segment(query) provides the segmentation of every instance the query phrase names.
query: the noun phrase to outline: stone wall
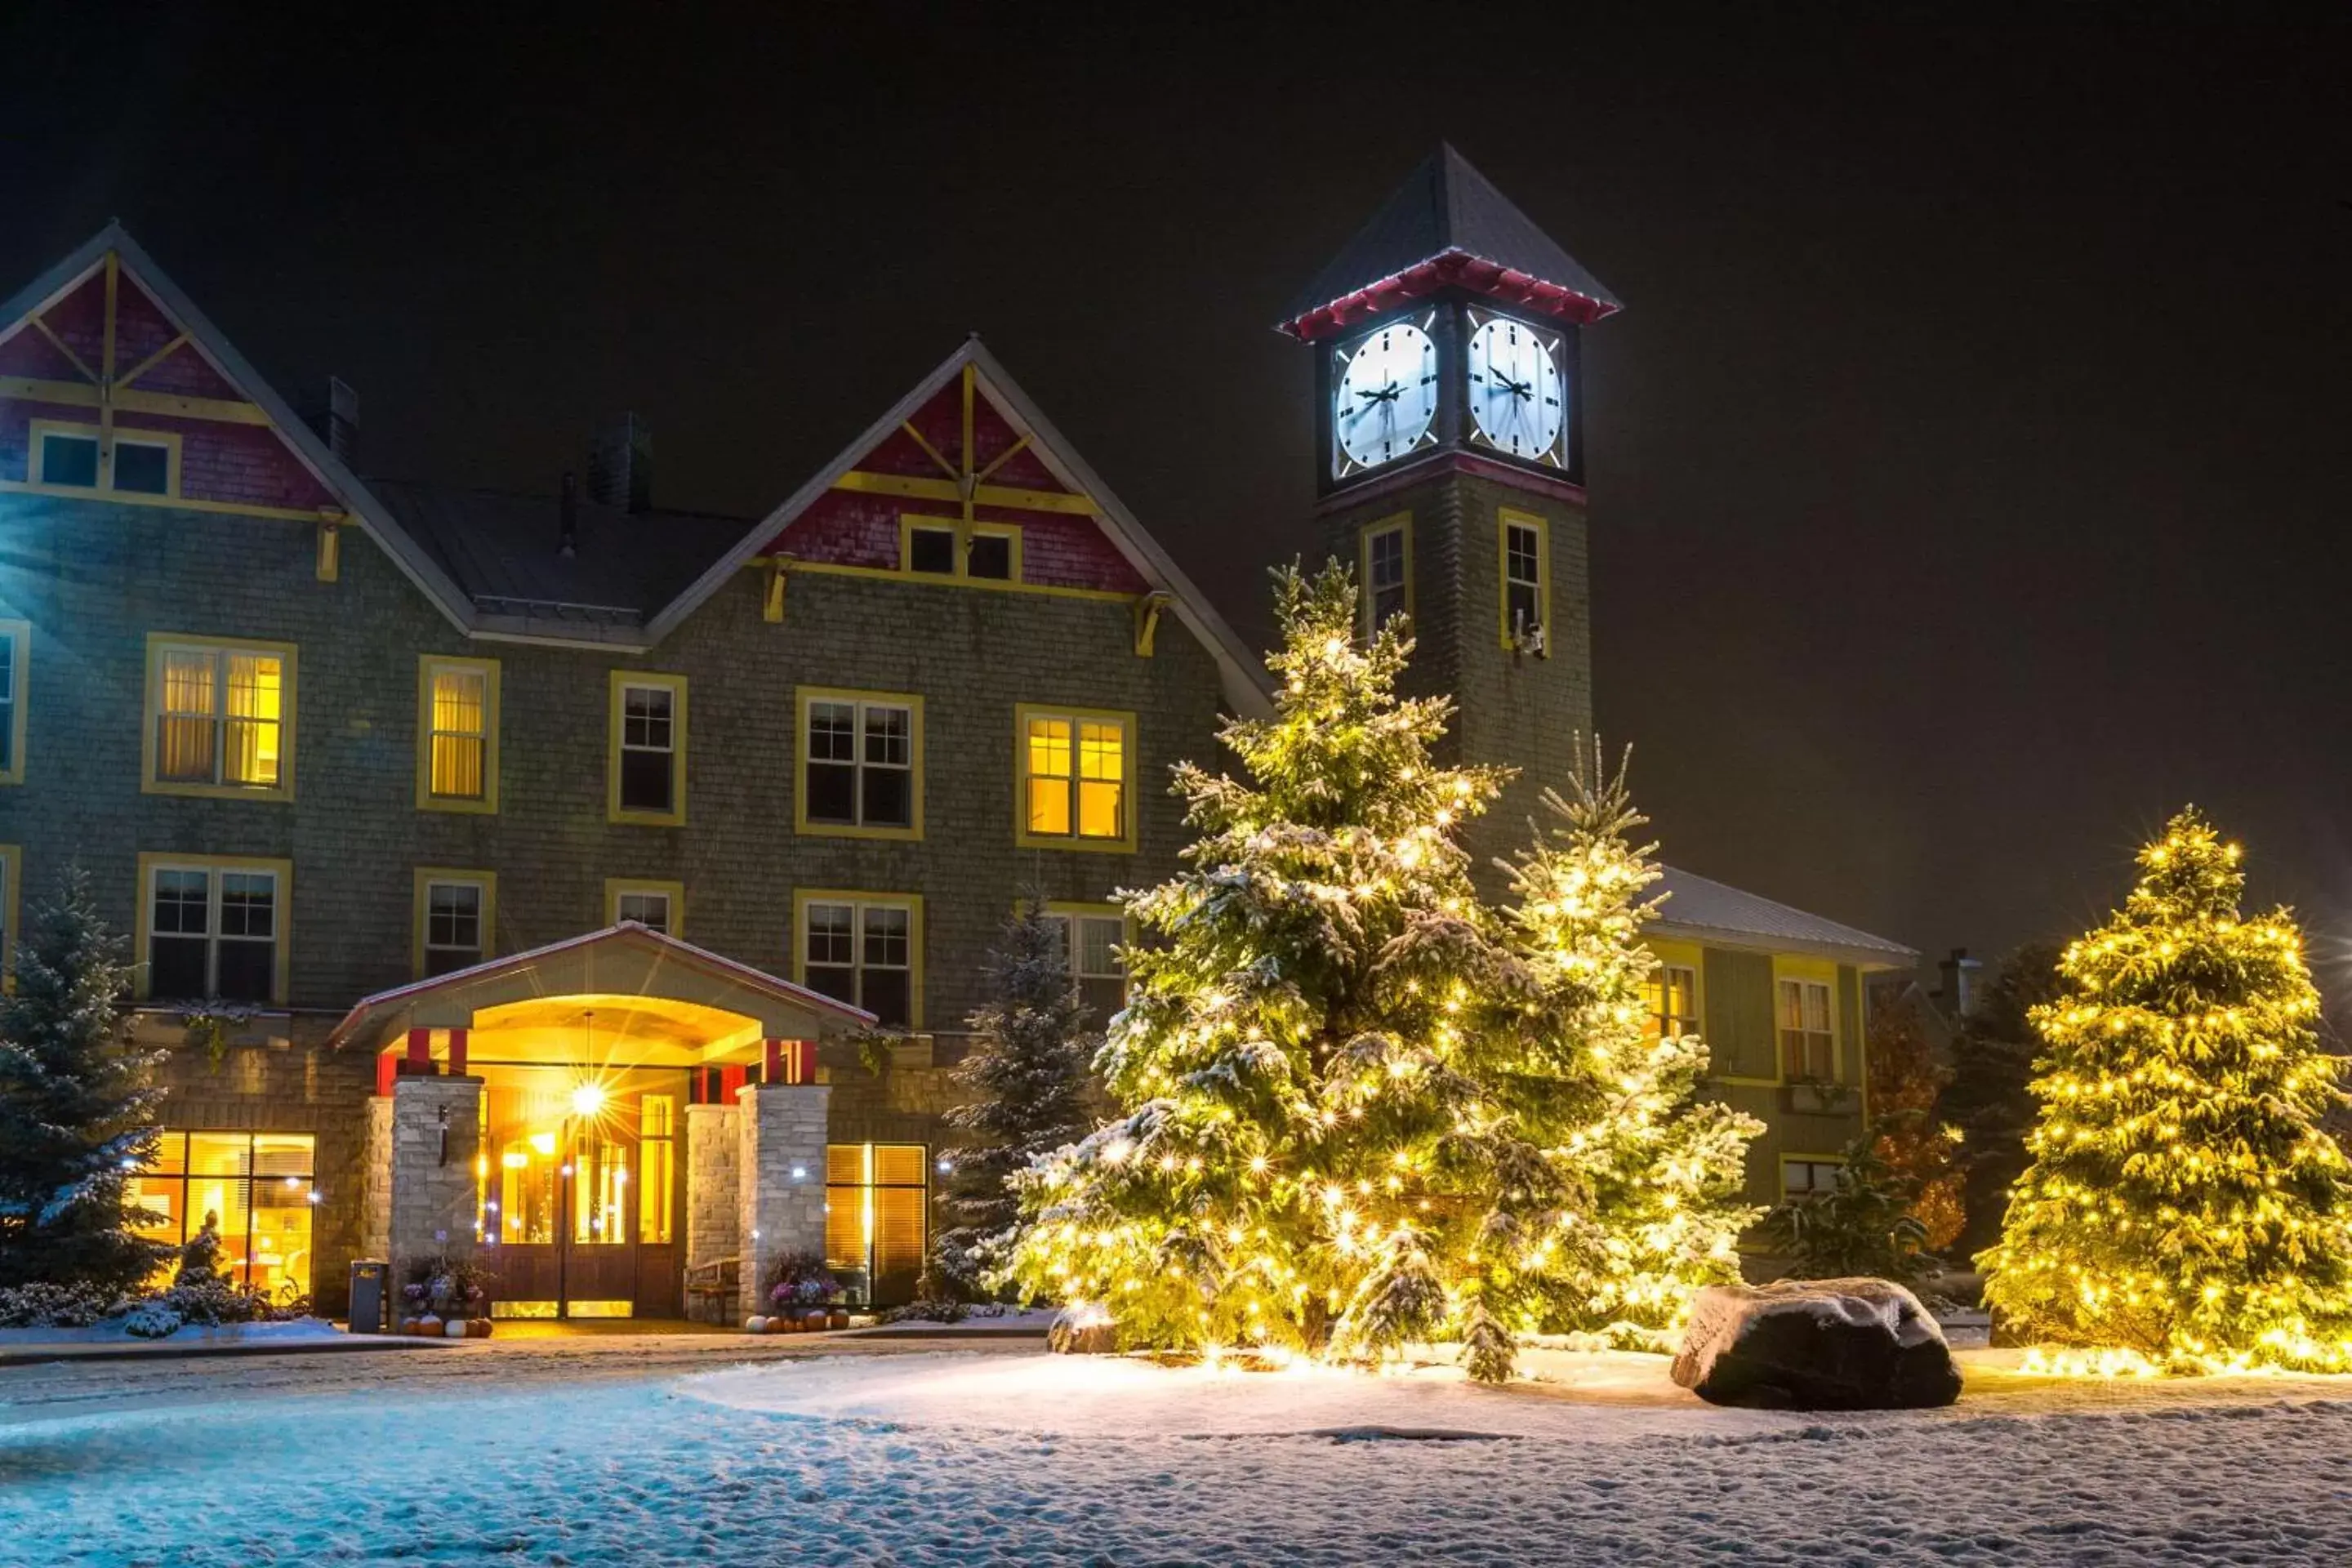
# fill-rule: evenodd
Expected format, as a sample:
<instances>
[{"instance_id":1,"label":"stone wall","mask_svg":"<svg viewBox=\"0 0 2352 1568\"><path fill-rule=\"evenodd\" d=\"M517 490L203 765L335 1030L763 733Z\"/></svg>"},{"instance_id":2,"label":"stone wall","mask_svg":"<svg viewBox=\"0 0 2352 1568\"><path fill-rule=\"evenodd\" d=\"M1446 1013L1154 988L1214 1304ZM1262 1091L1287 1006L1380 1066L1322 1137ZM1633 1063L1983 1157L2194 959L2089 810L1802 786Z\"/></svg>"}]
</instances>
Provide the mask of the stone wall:
<instances>
[{"instance_id":1,"label":"stone wall","mask_svg":"<svg viewBox=\"0 0 2352 1568\"><path fill-rule=\"evenodd\" d=\"M693 1104L686 1110L687 1178L686 1266L688 1270L731 1257L740 1257L743 1200L740 1184L742 1153L741 1112L737 1105ZM698 1302L690 1296L685 1303L690 1317L698 1313ZM719 1310L731 1312L732 1302Z\"/></svg>"},{"instance_id":2,"label":"stone wall","mask_svg":"<svg viewBox=\"0 0 2352 1568\"><path fill-rule=\"evenodd\" d=\"M392 1162L388 1253L394 1295L408 1280L411 1263L446 1252L454 1257L467 1257L474 1251L477 1197L475 1163L480 1145L481 1078L405 1077L395 1080L391 1125Z\"/></svg>"},{"instance_id":3,"label":"stone wall","mask_svg":"<svg viewBox=\"0 0 2352 1568\"><path fill-rule=\"evenodd\" d=\"M394 1098L380 1096L371 1098L366 1103L365 1195L360 1238L360 1256L376 1259L388 1259L391 1245Z\"/></svg>"},{"instance_id":4,"label":"stone wall","mask_svg":"<svg viewBox=\"0 0 2352 1568\"><path fill-rule=\"evenodd\" d=\"M771 1263L782 1253L798 1249L824 1254L825 1238L825 1163L831 1089L823 1085L748 1085L739 1091L740 1153L739 1169L740 1256L742 1260L740 1316L761 1312L760 1288Z\"/></svg>"}]
</instances>

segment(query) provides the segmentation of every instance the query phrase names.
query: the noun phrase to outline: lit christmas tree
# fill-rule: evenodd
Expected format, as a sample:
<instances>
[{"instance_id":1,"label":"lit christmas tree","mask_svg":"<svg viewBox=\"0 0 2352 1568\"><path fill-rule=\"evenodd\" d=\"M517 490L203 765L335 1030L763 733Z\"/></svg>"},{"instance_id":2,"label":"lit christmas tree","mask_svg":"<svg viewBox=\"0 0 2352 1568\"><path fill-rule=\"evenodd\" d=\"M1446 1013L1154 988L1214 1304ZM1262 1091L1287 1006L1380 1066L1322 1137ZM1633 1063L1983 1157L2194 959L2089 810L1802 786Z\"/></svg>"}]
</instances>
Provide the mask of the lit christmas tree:
<instances>
[{"instance_id":1,"label":"lit christmas tree","mask_svg":"<svg viewBox=\"0 0 2352 1568\"><path fill-rule=\"evenodd\" d=\"M1286 647L1268 661L1282 682L1273 720L1235 721L1224 734L1253 782L1178 770L1197 834L1188 870L1129 904L1149 940L1131 952L1131 997L1100 1058L1123 1116L1017 1179L1028 1220L1011 1272L1029 1293L1106 1307L1125 1343L1205 1350L1254 1344L1362 1360L1418 1340L1460 1340L1474 1376L1507 1378L1517 1331L1670 1321L1684 1281L1721 1277L1743 1211L1718 1207L1720 1173L1736 1171L1743 1124L1676 1110L1704 1055L1697 1046L1643 1039L1636 897L1654 873L1622 842L1630 816L1620 787L1572 806L1562 836L1522 858L1520 878L1542 905L1507 923L1479 903L1454 834L1499 788L1501 770L1439 768L1430 760L1450 705L1394 695L1411 646L1394 624L1359 644L1353 583L1337 567L1312 581L1286 573L1279 582ZM1607 881L1570 895L1579 875Z\"/></svg>"},{"instance_id":2,"label":"lit christmas tree","mask_svg":"<svg viewBox=\"0 0 2352 1568\"><path fill-rule=\"evenodd\" d=\"M1988 1300L2021 1336L2080 1346L2122 1347L2179 1371L2262 1364L2321 1371L2352 1371L2352 1169L2318 1119L2345 1100L2337 1086L2344 1061L2320 1052L2315 1029L2320 1006L2287 912L2242 918L2240 854L2191 808L2139 854L2142 877L2118 916L2067 949L2060 966L2069 994L2032 1014L2047 1047L2033 1088L2043 1111L2026 1145L2033 1162L2014 1187L2001 1241L1980 1257Z\"/></svg>"},{"instance_id":3,"label":"lit christmas tree","mask_svg":"<svg viewBox=\"0 0 2352 1568\"><path fill-rule=\"evenodd\" d=\"M1747 1143L1763 1130L1755 1119L1695 1096L1709 1056L1698 1036L1664 1036L1656 1027L1648 987L1658 964L1638 935L1660 902L1642 897L1661 874L1652 844L1634 847L1630 837L1647 823L1633 808L1622 763L1614 776L1587 776L1580 747L1567 795L1546 790L1542 803L1556 823L1511 866L1516 901L1508 914L1545 1004L1538 1016L1556 1033L1549 1058L1574 1065L1599 1090L1576 1101L1595 1110L1559 1140L1554 1153L1578 1172L1590 1204L1560 1213L1538 1245L1549 1253L1534 1299L1518 1314L1525 1327L1602 1333L1622 1345L1669 1350L1696 1287L1738 1279L1737 1241L1762 1211L1740 1202Z\"/></svg>"}]
</instances>

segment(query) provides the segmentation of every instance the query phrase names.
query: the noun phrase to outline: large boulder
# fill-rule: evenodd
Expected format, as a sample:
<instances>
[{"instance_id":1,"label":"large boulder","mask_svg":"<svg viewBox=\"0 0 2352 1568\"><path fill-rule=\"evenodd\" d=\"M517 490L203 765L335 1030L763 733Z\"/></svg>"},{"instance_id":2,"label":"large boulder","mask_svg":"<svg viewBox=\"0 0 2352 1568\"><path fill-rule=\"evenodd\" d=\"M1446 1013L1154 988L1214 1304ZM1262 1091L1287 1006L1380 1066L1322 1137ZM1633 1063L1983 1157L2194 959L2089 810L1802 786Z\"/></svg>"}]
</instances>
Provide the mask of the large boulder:
<instances>
[{"instance_id":1,"label":"large boulder","mask_svg":"<svg viewBox=\"0 0 2352 1568\"><path fill-rule=\"evenodd\" d=\"M1047 1340L1049 1352L1068 1354L1116 1354L1118 1350L1116 1322L1107 1312L1096 1305L1087 1304L1061 1309L1049 1327Z\"/></svg>"},{"instance_id":2,"label":"large boulder","mask_svg":"<svg viewBox=\"0 0 2352 1568\"><path fill-rule=\"evenodd\" d=\"M1962 1383L1937 1322L1907 1289L1882 1279L1846 1279L1705 1288L1698 1293L1681 1349L1672 1365L1673 1379L1710 1403L1754 1407L1837 1410L1942 1406L1957 1401Z\"/></svg>"}]
</instances>

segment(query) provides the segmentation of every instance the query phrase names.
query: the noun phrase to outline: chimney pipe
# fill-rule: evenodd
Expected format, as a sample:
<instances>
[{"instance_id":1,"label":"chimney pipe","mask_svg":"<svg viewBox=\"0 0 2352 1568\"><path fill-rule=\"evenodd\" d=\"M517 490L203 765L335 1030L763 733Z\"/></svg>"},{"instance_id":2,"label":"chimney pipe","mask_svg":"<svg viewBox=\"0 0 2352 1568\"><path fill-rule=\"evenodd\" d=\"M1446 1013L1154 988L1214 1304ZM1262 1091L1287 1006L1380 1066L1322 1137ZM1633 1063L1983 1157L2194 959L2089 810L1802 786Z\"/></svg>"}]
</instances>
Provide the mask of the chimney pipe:
<instances>
[{"instance_id":1,"label":"chimney pipe","mask_svg":"<svg viewBox=\"0 0 2352 1568\"><path fill-rule=\"evenodd\" d=\"M652 499L653 458L650 428L633 413L624 413L608 421L593 437L589 461L587 489L590 500L601 506L635 514L650 510Z\"/></svg>"},{"instance_id":2,"label":"chimney pipe","mask_svg":"<svg viewBox=\"0 0 2352 1568\"><path fill-rule=\"evenodd\" d=\"M565 559L575 558L577 552L579 489L576 475L569 469L562 474L560 493L559 554Z\"/></svg>"},{"instance_id":3,"label":"chimney pipe","mask_svg":"<svg viewBox=\"0 0 2352 1568\"><path fill-rule=\"evenodd\" d=\"M1966 948L1955 948L1938 965L1941 982L1937 998L1946 1015L1956 1021L1966 1017L1973 1009L1982 965L1980 962L1970 958Z\"/></svg>"},{"instance_id":4,"label":"chimney pipe","mask_svg":"<svg viewBox=\"0 0 2352 1568\"><path fill-rule=\"evenodd\" d=\"M323 398L310 404L305 413L305 421L338 460L349 468L355 462L360 404L355 390L339 377L330 375Z\"/></svg>"}]
</instances>

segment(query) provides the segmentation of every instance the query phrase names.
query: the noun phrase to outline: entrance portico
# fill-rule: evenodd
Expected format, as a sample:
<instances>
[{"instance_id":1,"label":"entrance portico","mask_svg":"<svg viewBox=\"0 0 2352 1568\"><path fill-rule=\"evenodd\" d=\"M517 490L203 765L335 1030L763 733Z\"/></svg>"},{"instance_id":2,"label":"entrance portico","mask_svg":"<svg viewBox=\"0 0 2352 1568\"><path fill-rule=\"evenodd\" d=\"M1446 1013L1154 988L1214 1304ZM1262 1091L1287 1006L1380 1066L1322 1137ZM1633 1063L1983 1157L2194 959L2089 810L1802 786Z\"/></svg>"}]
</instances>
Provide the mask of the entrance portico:
<instances>
[{"instance_id":1,"label":"entrance portico","mask_svg":"<svg viewBox=\"0 0 2352 1568\"><path fill-rule=\"evenodd\" d=\"M826 1100L814 1060L819 1039L874 1022L867 1013L629 921L601 931L382 993L361 1001L334 1030L331 1045L375 1054L378 1091L370 1107L364 1249L391 1259L397 1284L422 1258L471 1255L494 1274L493 1311L520 1317L677 1317L683 1311L682 1280L688 1268L738 1258L747 1300L776 1252L824 1249Z\"/></svg>"}]
</instances>

